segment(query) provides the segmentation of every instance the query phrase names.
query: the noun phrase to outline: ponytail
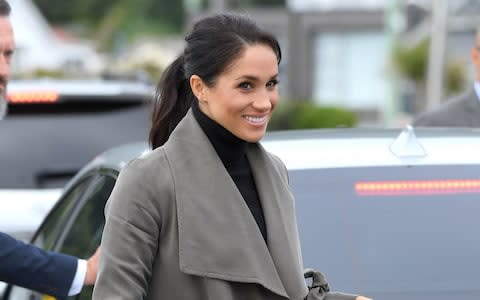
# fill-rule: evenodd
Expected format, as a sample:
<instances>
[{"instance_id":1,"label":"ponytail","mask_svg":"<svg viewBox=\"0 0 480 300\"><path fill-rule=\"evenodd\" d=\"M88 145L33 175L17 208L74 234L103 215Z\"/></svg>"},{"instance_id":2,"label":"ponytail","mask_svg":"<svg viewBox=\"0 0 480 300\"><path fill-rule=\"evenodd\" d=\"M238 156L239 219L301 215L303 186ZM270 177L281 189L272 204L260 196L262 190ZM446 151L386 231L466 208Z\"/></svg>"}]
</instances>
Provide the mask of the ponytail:
<instances>
[{"instance_id":1,"label":"ponytail","mask_svg":"<svg viewBox=\"0 0 480 300\"><path fill-rule=\"evenodd\" d=\"M149 141L153 149L160 147L167 141L170 135L180 121L186 114L192 103L194 96L189 82L184 73L184 55L182 54L164 71L156 88L154 99L154 105L152 113L152 126L149 135Z\"/></svg>"}]
</instances>

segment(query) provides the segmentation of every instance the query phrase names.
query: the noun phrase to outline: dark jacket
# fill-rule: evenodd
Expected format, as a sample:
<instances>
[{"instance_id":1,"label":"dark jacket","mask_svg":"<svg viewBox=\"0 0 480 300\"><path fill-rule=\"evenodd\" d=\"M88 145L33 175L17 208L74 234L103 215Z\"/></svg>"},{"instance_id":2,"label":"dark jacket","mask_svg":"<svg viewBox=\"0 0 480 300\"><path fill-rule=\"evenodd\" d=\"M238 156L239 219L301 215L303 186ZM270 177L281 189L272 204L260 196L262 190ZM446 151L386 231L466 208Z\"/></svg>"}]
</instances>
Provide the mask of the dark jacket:
<instances>
[{"instance_id":1,"label":"dark jacket","mask_svg":"<svg viewBox=\"0 0 480 300\"><path fill-rule=\"evenodd\" d=\"M423 127L480 127L480 101L472 87L470 90L463 94L442 104L433 110L420 115L413 123L414 126Z\"/></svg>"},{"instance_id":2,"label":"dark jacket","mask_svg":"<svg viewBox=\"0 0 480 300\"><path fill-rule=\"evenodd\" d=\"M6 234L0 232L0 280L5 282L41 292L42 293L58 297L67 296L69 290L76 272L77 264L77 259L73 257L57 253L47 252L34 246L24 243L13 238Z\"/></svg>"}]
</instances>

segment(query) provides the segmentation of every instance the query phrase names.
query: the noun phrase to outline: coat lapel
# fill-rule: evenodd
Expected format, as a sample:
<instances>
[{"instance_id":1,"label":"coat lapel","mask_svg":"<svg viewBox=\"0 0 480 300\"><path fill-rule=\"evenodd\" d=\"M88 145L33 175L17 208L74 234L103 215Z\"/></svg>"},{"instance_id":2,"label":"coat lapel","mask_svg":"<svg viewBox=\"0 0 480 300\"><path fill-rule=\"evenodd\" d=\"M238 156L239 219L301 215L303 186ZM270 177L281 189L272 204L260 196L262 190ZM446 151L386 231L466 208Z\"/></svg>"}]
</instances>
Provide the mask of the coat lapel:
<instances>
[{"instance_id":1,"label":"coat lapel","mask_svg":"<svg viewBox=\"0 0 480 300\"><path fill-rule=\"evenodd\" d=\"M254 176L264 212L267 229L269 250L280 278L287 292L291 299L303 299L307 293L305 281L303 278L303 265L297 227L294 203L294 199L288 187L288 178L284 165L266 152L260 144L251 144L248 153L248 157Z\"/></svg>"},{"instance_id":2,"label":"coat lapel","mask_svg":"<svg viewBox=\"0 0 480 300\"><path fill-rule=\"evenodd\" d=\"M227 172L212 146L190 111L173 132L165 146L166 153L172 170L177 208L178 224L180 270L185 273L236 282L257 283L285 298L289 298L278 272L276 266L254 219L235 184ZM270 216L267 225L267 230L274 224ZM260 197L264 197L271 189L260 192ZM275 213L276 208L268 206L267 211ZM267 232L270 237L282 229ZM273 247L278 244L278 239L272 238ZM281 253L279 248L275 253L275 261ZM289 259L289 255L282 258Z\"/></svg>"}]
</instances>

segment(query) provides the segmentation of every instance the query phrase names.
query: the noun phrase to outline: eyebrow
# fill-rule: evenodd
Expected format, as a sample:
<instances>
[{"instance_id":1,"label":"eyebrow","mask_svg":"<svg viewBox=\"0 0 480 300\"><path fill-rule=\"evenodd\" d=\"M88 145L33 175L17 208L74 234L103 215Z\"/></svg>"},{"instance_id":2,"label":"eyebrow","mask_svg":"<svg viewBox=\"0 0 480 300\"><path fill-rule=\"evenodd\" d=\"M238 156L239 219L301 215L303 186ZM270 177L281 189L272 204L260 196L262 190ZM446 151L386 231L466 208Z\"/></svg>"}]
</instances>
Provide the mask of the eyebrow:
<instances>
[{"instance_id":1,"label":"eyebrow","mask_svg":"<svg viewBox=\"0 0 480 300\"><path fill-rule=\"evenodd\" d=\"M259 81L260 79L258 77L250 75L245 75L241 76L235 79L236 80L245 79L253 81ZM269 78L272 79L277 78L279 74L278 73L274 75Z\"/></svg>"}]
</instances>

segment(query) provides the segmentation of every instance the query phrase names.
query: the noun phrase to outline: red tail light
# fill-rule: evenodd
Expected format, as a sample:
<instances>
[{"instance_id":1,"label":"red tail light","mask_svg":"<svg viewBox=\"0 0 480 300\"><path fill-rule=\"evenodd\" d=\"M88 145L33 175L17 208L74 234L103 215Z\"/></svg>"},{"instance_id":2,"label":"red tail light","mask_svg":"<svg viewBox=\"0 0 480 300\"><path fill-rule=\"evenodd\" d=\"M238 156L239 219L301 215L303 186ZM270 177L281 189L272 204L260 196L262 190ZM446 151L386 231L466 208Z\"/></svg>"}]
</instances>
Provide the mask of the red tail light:
<instances>
[{"instance_id":1,"label":"red tail light","mask_svg":"<svg viewBox=\"0 0 480 300\"><path fill-rule=\"evenodd\" d=\"M428 195L470 193L480 193L480 179L465 179L463 180L449 179L443 180L431 180L409 181L380 181L358 182L355 185L356 194L361 196L388 195Z\"/></svg>"},{"instance_id":2,"label":"red tail light","mask_svg":"<svg viewBox=\"0 0 480 300\"><path fill-rule=\"evenodd\" d=\"M7 102L14 104L33 104L40 103L38 104L45 103L54 103L58 101L59 97L58 93L53 91L41 91L37 92L17 92L7 93Z\"/></svg>"}]
</instances>

